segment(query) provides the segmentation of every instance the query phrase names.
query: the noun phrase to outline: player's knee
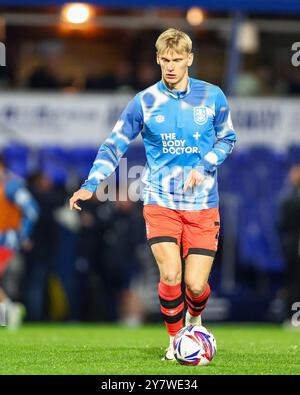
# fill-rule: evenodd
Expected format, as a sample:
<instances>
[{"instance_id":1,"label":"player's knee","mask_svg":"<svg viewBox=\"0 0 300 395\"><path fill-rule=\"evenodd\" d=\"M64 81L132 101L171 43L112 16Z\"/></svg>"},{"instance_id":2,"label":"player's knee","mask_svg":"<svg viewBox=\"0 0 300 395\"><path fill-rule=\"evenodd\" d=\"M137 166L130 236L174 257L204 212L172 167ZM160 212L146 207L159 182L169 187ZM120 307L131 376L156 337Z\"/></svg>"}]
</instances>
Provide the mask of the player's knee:
<instances>
[{"instance_id":1,"label":"player's knee","mask_svg":"<svg viewBox=\"0 0 300 395\"><path fill-rule=\"evenodd\" d=\"M161 281L168 285L176 285L180 283L181 283L181 273L176 271L168 271L161 273L160 277Z\"/></svg>"},{"instance_id":2,"label":"player's knee","mask_svg":"<svg viewBox=\"0 0 300 395\"><path fill-rule=\"evenodd\" d=\"M206 287L206 283L202 282L204 283L189 282L191 283L186 283L186 286L188 290L193 297L197 297L199 296L205 291Z\"/></svg>"},{"instance_id":3,"label":"player's knee","mask_svg":"<svg viewBox=\"0 0 300 395\"><path fill-rule=\"evenodd\" d=\"M177 245L173 243L166 244L168 243L160 243L152 245L152 251L153 253L159 268L161 281L169 285L175 285L181 282L181 261Z\"/></svg>"}]
</instances>

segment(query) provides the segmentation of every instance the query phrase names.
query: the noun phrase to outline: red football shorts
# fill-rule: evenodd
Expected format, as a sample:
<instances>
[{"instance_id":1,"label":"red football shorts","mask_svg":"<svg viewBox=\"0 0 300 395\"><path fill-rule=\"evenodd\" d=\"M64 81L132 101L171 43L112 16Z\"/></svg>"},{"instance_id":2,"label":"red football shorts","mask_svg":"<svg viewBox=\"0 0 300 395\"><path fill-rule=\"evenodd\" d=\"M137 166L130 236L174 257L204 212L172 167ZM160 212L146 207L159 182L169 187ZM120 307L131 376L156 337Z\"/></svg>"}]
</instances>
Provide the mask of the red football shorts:
<instances>
[{"instance_id":1,"label":"red football shorts","mask_svg":"<svg viewBox=\"0 0 300 395\"><path fill-rule=\"evenodd\" d=\"M175 210L156 205L145 205L143 211L146 227L147 238L150 245L161 242L174 242L180 247L182 242L183 254L184 259L188 254L199 254L214 257L217 250L220 227L219 208L212 208L194 211L180 210Z\"/></svg>"},{"instance_id":2,"label":"red football shorts","mask_svg":"<svg viewBox=\"0 0 300 395\"><path fill-rule=\"evenodd\" d=\"M2 277L9 263L14 256L14 252L11 250L0 246L0 278Z\"/></svg>"}]
</instances>

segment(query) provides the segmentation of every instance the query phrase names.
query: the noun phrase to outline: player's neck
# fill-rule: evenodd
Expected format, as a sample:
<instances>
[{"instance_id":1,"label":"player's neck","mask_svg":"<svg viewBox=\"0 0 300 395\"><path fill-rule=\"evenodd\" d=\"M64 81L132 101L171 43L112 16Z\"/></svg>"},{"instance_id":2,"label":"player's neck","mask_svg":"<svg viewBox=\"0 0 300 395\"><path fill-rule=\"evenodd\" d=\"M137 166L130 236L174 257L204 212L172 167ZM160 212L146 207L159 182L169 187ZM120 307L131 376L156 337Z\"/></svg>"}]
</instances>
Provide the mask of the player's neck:
<instances>
[{"instance_id":1,"label":"player's neck","mask_svg":"<svg viewBox=\"0 0 300 395\"><path fill-rule=\"evenodd\" d=\"M166 81L163 78L163 81L167 88L171 90L182 91L180 92L186 91L188 87L189 79L188 75L186 75L182 80L175 84L171 84Z\"/></svg>"}]
</instances>

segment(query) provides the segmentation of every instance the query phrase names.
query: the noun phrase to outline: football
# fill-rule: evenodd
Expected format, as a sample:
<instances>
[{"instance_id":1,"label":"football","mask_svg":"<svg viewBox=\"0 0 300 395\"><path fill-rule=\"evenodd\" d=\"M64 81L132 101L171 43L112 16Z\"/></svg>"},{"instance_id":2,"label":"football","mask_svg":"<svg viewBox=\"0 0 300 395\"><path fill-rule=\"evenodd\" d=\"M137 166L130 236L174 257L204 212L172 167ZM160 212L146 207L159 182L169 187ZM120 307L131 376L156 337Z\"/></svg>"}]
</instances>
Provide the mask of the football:
<instances>
[{"instance_id":1,"label":"football","mask_svg":"<svg viewBox=\"0 0 300 395\"><path fill-rule=\"evenodd\" d=\"M196 325L191 325L183 328L178 332L174 338L173 344L174 348L174 355L176 359L180 364L185 365L197 365L202 366L207 365L211 362L214 357L216 353L217 349L216 341L212 333L207 330L204 326Z\"/></svg>"}]
</instances>

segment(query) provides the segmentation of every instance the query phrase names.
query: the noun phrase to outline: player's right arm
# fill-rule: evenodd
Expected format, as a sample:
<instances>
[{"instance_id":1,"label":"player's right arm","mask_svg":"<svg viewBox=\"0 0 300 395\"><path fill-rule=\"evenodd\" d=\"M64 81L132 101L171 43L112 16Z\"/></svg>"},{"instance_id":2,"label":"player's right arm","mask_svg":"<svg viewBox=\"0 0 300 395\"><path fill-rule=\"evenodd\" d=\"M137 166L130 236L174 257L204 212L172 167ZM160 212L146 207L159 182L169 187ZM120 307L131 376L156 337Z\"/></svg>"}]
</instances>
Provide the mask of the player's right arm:
<instances>
[{"instance_id":1,"label":"player's right arm","mask_svg":"<svg viewBox=\"0 0 300 395\"><path fill-rule=\"evenodd\" d=\"M114 172L118 165L121 158L126 151L129 145L138 135L142 129L143 125L143 116L141 104L137 96L135 96L128 104L122 113L121 116L114 127L112 132L100 147L91 169L89 173L88 178L83 184L80 189L73 194L69 201L71 211L74 208L78 210L82 210L76 202L90 199L100 183L106 179Z\"/></svg>"}]
</instances>

